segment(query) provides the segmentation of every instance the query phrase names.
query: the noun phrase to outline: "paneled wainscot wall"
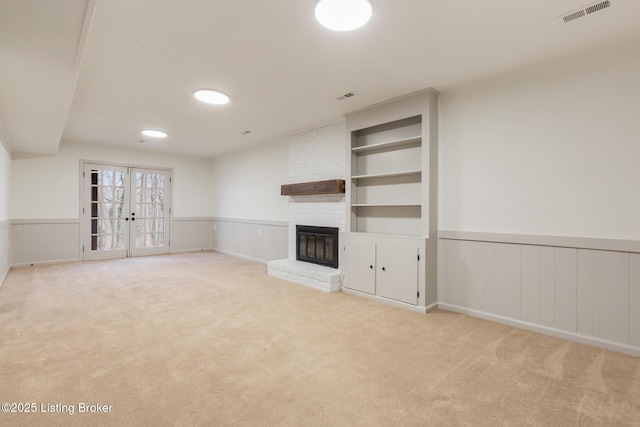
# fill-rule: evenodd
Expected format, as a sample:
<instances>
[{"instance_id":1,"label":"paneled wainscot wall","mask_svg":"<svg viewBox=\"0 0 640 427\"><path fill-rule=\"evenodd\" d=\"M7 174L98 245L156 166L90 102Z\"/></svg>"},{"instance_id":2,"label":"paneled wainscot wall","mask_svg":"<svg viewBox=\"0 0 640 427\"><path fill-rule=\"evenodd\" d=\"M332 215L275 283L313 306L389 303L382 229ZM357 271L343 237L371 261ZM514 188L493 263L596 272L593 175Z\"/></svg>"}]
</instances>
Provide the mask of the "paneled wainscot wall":
<instances>
[{"instance_id":1,"label":"paneled wainscot wall","mask_svg":"<svg viewBox=\"0 0 640 427\"><path fill-rule=\"evenodd\" d=\"M210 250L212 247L212 218L199 218L195 217L193 218L173 218L171 234L171 252L176 253L189 252L205 250Z\"/></svg>"},{"instance_id":2,"label":"paneled wainscot wall","mask_svg":"<svg viewBox=\"0 0 640 427\"><path fill-rule=\"evenodd\" d=\"M216 250L261 262L287 257L288 224L284 222L206 217L208 218L176 218L172 219L171 242L171 253L176 253L209 250ZM31 220L15 220L0 224L0 247L0 279L4 277L10 266L16 267L28 265L78 261L82 259L80 239L80 223L78 219L35 219Z\"/></svg>"},{"instance_id":3,"label":"paneled wainscot wall","mask_svg":"<svg viewBox=\"0 0 640 427\"><path fill-rule=\"evenodd\" d=\"M11 266L22 266L26 265L76 261L81 260L80 237L80 224L78 219L38 219L34 220L11 220Z\"/></svg>"},{"instance_id":4,"label":"paneled wainscot wall","mask_svg":"<svg viewBox=\"0 0 640 427\"><path fill-rule=\"evenodd\" d=\"M287 222L244 220L240 219L216 218L212 222L213 249L222 252L262 262L274 260L287 257L288 245L288 226Z\"/></svg>"},{"instance_id":5,"label":"paneled wainscot wall","mask_svg":"<svg viewBox=\"0 0 640 427\"><path fill-rule=\"evenodd\" d=\"M534 236L518 236L440 231L439 245L440 263L438 294L439 307L568 339L640 356L640 242Z\"/></svg>"},{"instance_id":6,"label":"paneled wainscot wall","mask_svg":"<svg viewBox=\"0 0 640 427\"><path fill-rule=\"evenodd\" d=\"M6 220L4 221L0 221L0 286L1 286L8 273L10 266L10 221Z\"/></svg>"}]
</instances>

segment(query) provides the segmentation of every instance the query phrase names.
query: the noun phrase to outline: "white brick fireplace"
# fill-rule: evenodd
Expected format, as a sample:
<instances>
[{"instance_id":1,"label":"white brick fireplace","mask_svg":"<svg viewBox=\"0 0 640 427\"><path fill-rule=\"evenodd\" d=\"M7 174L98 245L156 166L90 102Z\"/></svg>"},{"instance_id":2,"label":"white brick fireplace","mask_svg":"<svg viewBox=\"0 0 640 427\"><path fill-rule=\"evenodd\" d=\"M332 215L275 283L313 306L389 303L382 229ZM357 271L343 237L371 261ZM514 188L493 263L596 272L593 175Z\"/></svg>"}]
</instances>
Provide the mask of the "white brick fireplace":
<instances>
[{"instance_id":1,"label":"white brick fireplace","mask_svg":"<svg viewBox=\"0 0 640 427\"><path fill-rule=\"evenodd\" d=\"M296 225L305 225L338 228L341 233L345 230L345 195L335 195L293 196L288 198L289 224L288 259L268 262L268 274L328 292L340 291L340 269L321 266L296 260ZM346 139L345 135L346 129L344 121L289 136L289 183L297 183L337 179L345 179L346 173Z\"/></svg>"}]
</instances>

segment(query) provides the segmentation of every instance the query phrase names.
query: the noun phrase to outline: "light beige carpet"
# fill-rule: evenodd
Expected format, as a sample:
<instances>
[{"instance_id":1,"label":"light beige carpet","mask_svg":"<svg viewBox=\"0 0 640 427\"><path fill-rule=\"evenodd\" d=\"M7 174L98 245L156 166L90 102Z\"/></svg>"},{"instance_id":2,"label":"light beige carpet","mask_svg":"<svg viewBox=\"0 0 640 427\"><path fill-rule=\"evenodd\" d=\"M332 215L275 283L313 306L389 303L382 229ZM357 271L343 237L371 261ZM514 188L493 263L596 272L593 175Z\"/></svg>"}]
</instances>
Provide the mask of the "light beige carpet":
<instances>
[{"instance_id":1,"label":"light beige carpet","mask_svg":"<svg viewBox=\"0 0 640 427\"><path fill-rule=\"evenodd\" d=\"M0 425L21 426L57 425L298 426L528 426L640 425L640 359L444 311L418 314L342 293L328 294L267 276L266 266L216 253L189 254L12 269L0 291L0 403L36 403L36 413L0 413ZM106 413L79 412L83 404L112 406Z\"/></svg>"}]
</instances>

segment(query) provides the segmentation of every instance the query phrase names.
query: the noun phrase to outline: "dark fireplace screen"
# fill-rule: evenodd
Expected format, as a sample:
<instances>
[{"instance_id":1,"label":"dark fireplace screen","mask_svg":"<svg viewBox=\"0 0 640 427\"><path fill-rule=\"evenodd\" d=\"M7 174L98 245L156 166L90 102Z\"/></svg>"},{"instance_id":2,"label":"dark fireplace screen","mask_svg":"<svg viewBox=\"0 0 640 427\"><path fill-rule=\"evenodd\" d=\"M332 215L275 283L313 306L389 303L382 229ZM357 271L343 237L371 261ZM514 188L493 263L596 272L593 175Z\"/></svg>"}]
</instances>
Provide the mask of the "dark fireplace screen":
<instances>
[{"instance_id":1,"label":"dark fireplace screen","mask_svg":"<svg viewBox=\"0 0 640 427\"><path fill-rule=\"evenodd\" d=\"M296 259L300 261L304 261L335 268L338 268L338 228L328 227L321 227L300 225L296 225Z\"/></svg>"}]
</instances>

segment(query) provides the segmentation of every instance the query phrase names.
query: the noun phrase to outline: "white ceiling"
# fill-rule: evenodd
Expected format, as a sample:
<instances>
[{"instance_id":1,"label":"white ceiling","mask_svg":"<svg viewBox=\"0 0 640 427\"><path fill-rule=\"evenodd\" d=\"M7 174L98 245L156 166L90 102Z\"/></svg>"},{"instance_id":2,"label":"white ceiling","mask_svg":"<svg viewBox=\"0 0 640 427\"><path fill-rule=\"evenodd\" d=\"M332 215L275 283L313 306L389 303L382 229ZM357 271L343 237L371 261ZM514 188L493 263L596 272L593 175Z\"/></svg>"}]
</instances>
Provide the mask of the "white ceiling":
<instances>
[{"instance_id":1,"label":"white ceiling","mask_svg":"<svg viewBox=\"0 0 640 427\"><path fill-rule=\"evenodd\" d=\"M55 154L61 141L108 145L207 156L274 139L338 119L347 112L431 86L441 91L494 76L640 38L640 0L611 0L610 8L566 24L555 17L594 2L589 0L373 0L374 15L369 25L348 34L323 29L313 18L314 0L63 0L0 0L0 136L14 153ZM231 103L223 107L196 102L192 92L199 88L216 88L230 95ZM170 136L160 142L139 134L144 128L164 129ZM357 96L338 102L337 97L352 90Z\"/></svg>"}]
</instances>

